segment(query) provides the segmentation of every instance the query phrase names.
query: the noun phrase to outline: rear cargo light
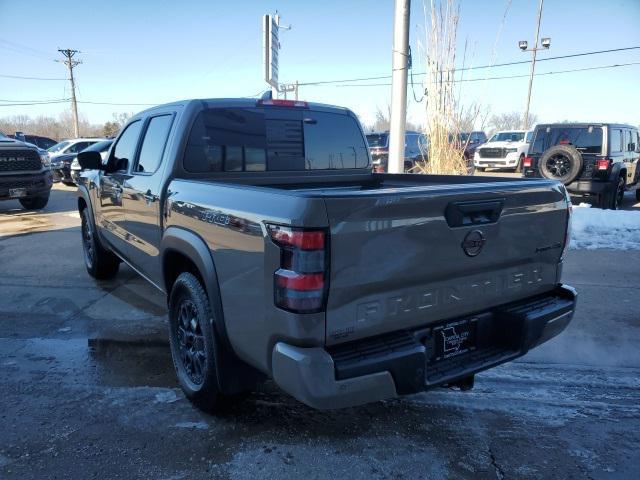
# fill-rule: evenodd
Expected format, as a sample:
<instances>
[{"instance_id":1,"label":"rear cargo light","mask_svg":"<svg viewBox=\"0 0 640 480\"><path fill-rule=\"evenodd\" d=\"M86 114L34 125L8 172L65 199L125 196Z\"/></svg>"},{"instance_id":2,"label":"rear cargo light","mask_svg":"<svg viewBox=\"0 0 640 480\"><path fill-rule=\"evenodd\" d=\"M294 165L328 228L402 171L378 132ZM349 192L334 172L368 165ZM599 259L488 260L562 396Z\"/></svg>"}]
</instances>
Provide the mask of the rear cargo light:
<instances>
[{"instance_id":1,"label":"rear cargo light","mask_svg":"<svg viewBox=\"0 0 640 480\"><path fill-rule=\"evenodd\" d=\"M531 168L533 164L533 158L531 157L525 157L523 161L523 167Z\"/></svg>"},{"instance_id":2,"label":"rear cargo light","mask_svg":"<svg viewBox=\"0 0 640 480\"><path fill-rule=\"evenodd\" d=\"M280 268L274 272L274 302L277 307L296 313L313 313L325 310L328 289L327 272L328 259L326 234L324 230L314 230L275 225L266 225L272 241L280 247Z\"/></svg>"},{"instance_id":3,"label":"rear cargo light","mask_svg":"<svg viewBox=\"0 0 640 480\"><path fill-rule=\"evenodd\" d=\"M600 158L596 160L596 166L597 170L602 171L608 170L610 166L611 162L611 160L607 158Z\"/></svg>"},{"instance_id":4,"label":"rear cargo light","mask_svg":"<svg viewBox=\"0 0 640 480\"><path fill-rule=\"evenodd\" d=\"M308 107L308 103L304 101L291 100L279 99L270 99L268 100L258 100L257 103L258 106L272 106L295 107L301 107L306 108Z\"/></svg>"}]
</instances>

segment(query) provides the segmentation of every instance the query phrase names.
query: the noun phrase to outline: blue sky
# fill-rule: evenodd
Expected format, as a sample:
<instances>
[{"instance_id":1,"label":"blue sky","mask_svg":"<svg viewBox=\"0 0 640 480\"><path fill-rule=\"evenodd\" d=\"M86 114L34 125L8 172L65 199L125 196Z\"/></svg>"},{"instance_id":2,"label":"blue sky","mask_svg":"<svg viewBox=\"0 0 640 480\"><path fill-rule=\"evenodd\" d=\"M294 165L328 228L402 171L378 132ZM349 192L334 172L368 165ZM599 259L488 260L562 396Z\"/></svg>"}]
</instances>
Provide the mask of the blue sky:
<instances>
[{"instance_id":1,"label":"blue sky","mask_svg":"<svg viewBox=\"0 0 640 480\"><path fill-rule=\"evenodd\" d=\"M162 103L183 98L251 96L267 88L262 78L261 15L278 10L292 30L281 34L280 80L302 82L385 75L390 74L393 0L326 0L319 2L285 0L239 1L129 1L93 2L69 0L50 2L0 0L0 75L66 77L65 67L55 61L58 47L79 49L84 63L76 69L80 100L122 103ZM627 67L536 77L531 108L541 121L577 120L584 121L616 121L640 124L640 65ZM640 46L640 0L545 0L541 34L552 38L551 50L540 53L539 58L621 47ZM519 52L516 41L525 39L533 43L537 0L462 1L458 37L460 59L465 41L468 46L466 65L490 64L495 43L497 63L529 59L531 54ZM364 122L371 122L377 108L385 109L390 100L390 86L346 87L327 85L300 88L303 99L347 106L360 115ZM479 102L495 113L524 109L528 78L466 82L460 94L464 102ZM61 99L69 96L68 82L0 79L0 105L9 100ZM538 63L537 73L640 61L639 50ZM421 71L421 47L425 40L423 2L412 0L411 41L416 72ZM146 107L80 104L79 111L93 123L110 120L113 112L134 112ZM0 107L0 116L19 114L56 115L69 106L65 104ZM528 74L529 66L523 65L467 72L466 79ZM425 104L415 102L409 91L409 119L420 124ZM502 16L510 3L508 15L496 44Z\"/></svg>"}]
</instances>

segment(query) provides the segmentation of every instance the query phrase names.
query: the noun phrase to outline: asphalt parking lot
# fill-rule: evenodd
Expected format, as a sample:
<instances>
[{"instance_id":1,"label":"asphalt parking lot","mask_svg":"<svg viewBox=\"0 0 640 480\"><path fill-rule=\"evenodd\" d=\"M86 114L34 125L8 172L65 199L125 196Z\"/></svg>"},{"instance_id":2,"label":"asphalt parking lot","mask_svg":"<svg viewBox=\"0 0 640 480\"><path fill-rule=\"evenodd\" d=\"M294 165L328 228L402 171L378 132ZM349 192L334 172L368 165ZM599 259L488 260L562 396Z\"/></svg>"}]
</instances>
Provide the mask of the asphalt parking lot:
<instances>
[{"instance_id":1,"label":"asphalt parking lot","mask_svg":"<svg viewBox=\"0 0 640 480\"><path fill-rule=\"evenodd\" d=\"M83 263L74 189L56 184L49 205L41 212L24 212L17 202L0 202L0 436L0 478L142 478L165 479L214 478L481 478L637 478L640 452L640 251L574 250L567 256L564 280L579 290L579 306L574 320L565 333L519 360L478 375L475 389L468 392L441 389L346 410L317 412L302 405L269 383L217 418L195 410L177 388L168 348L164 298L125 266L114 281L98 282L87 276ZM624 208L639 209L640 205L628 194Z\"/></svg>"}]
</instances>

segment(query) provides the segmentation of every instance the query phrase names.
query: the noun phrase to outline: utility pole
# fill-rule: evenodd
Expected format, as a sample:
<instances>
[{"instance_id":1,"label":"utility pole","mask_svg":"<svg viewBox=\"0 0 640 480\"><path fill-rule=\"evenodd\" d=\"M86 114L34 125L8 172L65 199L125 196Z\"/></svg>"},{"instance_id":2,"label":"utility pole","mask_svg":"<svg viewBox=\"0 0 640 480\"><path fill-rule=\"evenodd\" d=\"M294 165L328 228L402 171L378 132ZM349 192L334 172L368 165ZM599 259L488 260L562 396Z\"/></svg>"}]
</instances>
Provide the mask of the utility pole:
<instances>
[{"instance_id":1,"label":"utility pole","mask_svg":"<svg viewBox=\"0 0 640 480\"><path fill-rule=\"evenodd\" d=\"M390 121L388 173L404 173L404 166L405 135L406 123L407 79L408 74L409 40L410 0L395 0L392 60L391 116Z\"/></svg>"},{"instance_id":2,"label":"utility pole","mask_svg":"<svg viewBox=\"0 0 640 480\"><path fill-rule=\"evenodd\" d=\"M532 61L531 65L527 99L524 117L523 121L524 129L528 131L529 125L529 111L535 68L537 53L540 49L538 46L539 37L541 20L543 4L544 0L540 0L538 11L535 39L535 43L533 48L529 49L526 41L519 41L519 48L523 51L532 51ZM550 46L550 38L542 38L542 45L544 49L548 49Z\"/></svg>"},{"instance_id":3,"label":"utility pole","mask_svg":"<svg viewBox=\"0 0 640 480\"><path fill-rule=\"evenodd\" d=\"M79 138L79 123L75 87L73 68L82 63L82 61L72 59L80 51L69 49L57 49L65 58L65 60L56 60L57 62L65 64L69 71L71 87L71 93L72 109L74 125L74 132L75 138Z\"/></svg>"}]
</instances>

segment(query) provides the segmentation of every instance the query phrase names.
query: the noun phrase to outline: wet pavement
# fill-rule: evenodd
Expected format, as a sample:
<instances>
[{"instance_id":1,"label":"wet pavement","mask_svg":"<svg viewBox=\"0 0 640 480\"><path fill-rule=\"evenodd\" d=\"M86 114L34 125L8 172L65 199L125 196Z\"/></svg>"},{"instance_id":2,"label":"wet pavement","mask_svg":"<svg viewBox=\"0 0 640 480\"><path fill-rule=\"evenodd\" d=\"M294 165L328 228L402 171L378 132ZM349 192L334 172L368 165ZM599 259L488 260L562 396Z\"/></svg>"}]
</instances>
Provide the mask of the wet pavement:
<instances>
[{"instance_id":1,"label":"wet pavement","mask_svg":"<svg viewBox=\"0 0 640 480\"><path fill-rule=\"evenodd\" d=\"M488 478L637 478L640 464L640 317L639 252L571 251L565 265L565 280L579 289L577 316L565 333L520 360L476 376L476 388L469 392L442 389L340 411L316 412L300 404L269 382L219 416L205 415L192 407L177 387L168 348L164 298L125 266L113 281L96 282L84 270L73 188L56 185L50 204L42 213L24 213L14 201L0 204L0 478L141 478L164 479L217 478Z\"/></svg>"}]
</instances>

